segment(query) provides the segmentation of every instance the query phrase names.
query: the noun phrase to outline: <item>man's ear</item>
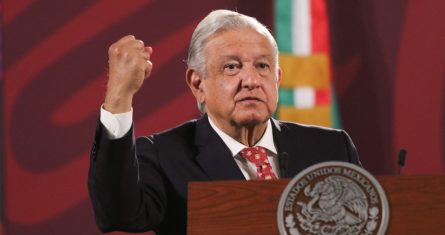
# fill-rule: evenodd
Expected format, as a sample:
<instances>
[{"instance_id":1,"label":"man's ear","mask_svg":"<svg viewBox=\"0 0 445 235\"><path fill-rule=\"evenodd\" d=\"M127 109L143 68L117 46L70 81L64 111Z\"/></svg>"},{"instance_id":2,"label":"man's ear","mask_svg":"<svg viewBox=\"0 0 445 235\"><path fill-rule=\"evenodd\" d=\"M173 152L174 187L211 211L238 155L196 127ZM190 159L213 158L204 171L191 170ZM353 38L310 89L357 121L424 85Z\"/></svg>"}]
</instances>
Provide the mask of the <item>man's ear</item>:
<instances>
[{"instance_id":1,"label":"man's ear","mask_svg":"<svg viewBox=\"0 0 445 235\"><path fill-rule=\"evenodd\" d=\"M277 87L279 87L281 83L282 79L282 71L280 67L279 66L277 73Z\"/></svg>"},{"instance_id":2,"label":"man's ear","mask_svg":"<svg viewBox=\"0 0 445 235\"><path fill-rule=\"evenodd\" d=\"M196 70L192 69L187 69L186 74L186 81L188 85L196 99L198 103L204 103L205 99L204 98L203 85L202 79L200 75Z\"/></svg>"}]
</instances>

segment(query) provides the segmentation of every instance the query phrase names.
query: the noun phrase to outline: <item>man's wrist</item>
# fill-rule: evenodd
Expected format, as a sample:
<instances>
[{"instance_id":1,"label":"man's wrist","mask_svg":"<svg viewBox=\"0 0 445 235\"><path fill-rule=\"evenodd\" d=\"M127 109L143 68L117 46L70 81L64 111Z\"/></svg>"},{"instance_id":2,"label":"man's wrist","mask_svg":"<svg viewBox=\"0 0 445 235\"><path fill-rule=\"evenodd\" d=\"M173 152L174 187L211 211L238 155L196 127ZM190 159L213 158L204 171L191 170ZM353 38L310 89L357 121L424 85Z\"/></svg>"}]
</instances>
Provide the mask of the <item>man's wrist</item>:
<instances>
[{"instance_id":1,"label":"man's wrist","mask_svg":"<svg viewBox=\"0 0 445 235\"><path fill-rule=\"evenodd\" d=\"M125 113L131 111L132 105L132 97L131 95L123 96L118 96L112 95L114 96L109 96L107 95L104 103L103 108L107 111L113 114Z\"/></svg>"}]
</instances>

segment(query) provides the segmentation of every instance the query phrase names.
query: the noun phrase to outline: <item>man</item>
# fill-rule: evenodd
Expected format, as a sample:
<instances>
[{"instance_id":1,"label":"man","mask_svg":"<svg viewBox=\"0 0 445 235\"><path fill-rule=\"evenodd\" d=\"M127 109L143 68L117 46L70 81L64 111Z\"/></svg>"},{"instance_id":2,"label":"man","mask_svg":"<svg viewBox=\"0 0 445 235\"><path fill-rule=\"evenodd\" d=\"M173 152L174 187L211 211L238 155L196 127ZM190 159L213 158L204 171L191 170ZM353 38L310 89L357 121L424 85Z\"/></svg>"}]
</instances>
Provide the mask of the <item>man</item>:
<instances>
[{"instance_id":1,"label":"man","mask_svg":"<svg viewBox=\"0 0 445 235\"><path fill-rule=\"evenodd\" d=\"M305 168L319 162L333 160L346 161L359 164L355 148L346 132L277 121L270 118L277 107L278 89L281 79L281 71L278 65L278 50L275 40L267 29L253 18L232 11L218 10L211 13L198 25L192 37L189 52L186 80L197 101L199 109L204 113L202 117L161 133L134 139L132 123L132 98L140 88L145 78L149 76L152 68L150 60L152 49L132 36L123 37L109 48L109 78L105 102L102 109L92 153L89 177L89 190L95 211L96 221L100 229L105 232L117 230L135 232L154 230L159 234L186 234L186 207L188 182L210 180L274 179L281 177L292 177Z\"/></svg>"}]
</instances>

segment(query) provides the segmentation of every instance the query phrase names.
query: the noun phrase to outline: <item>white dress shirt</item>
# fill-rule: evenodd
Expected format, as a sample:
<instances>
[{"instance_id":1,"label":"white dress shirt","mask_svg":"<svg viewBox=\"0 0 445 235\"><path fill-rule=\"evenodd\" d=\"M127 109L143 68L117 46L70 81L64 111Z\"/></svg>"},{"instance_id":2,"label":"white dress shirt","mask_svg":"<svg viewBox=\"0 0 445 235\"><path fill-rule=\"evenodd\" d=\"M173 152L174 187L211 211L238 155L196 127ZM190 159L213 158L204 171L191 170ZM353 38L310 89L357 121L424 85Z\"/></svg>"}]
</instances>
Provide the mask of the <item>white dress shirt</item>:
<instances>
[{"instance_id":1,"label":"white dress shirt","mask_svg":"<svg viewBox=\"0 0 445 235\"><path fill-rule=\"evenodd\" d=\"M111 139L117 139L123 137L131 128L133 120L133 111L125 112L126 113L113 114L101 107L100 120L105 127L107 136ZM215 131L227 146L231 152L239 168L247 180L257 179L257 168L254 163L248 161L239 154L243 148L249 147L240 143L225 133L216 126L210 118L209 119L210 125ZM268 158L272 168L276 176L279 177L279 172L277 152L273 139L272 126L271 121L269 121L266 128L265 132L261 138L254 146L259 146L267 148Z\"/></svg>"},{"instance_id":2,"label":"white dress shirt","mask_svg":"<svg viewBox=\"0 0 445 235\"><path fill-rule=\"evenodd\" d=\"M248 147L240 143L225 133L216 126L210 118L209 119L210 124L215 131L220 137L230 150L236 162L243 174L247 180L257 179L257 168L255 164L246 160L245 158L241 156L241 150ZM272 125L270 120L268 123L265 132L259 141L252 147L259 146L263 147L267 149L268 159L275 175L279 178L279 173L277 151L273 140Z\"/></svg>"},{"instance_id":3,"label":"white dress shirt","mask_svg":"<svg viewBox=\"0 0 445 235\"><path fill-rule=\"evenodd\" d=\"M100 115L100 119L101 123L105 126L107 136L111 139L118 139L123 137L130 129L132 125L133 119L133 113L132 109L128 112L116 114L113 114L104 109L102 105Z\"/></svg>"}]
</instances>

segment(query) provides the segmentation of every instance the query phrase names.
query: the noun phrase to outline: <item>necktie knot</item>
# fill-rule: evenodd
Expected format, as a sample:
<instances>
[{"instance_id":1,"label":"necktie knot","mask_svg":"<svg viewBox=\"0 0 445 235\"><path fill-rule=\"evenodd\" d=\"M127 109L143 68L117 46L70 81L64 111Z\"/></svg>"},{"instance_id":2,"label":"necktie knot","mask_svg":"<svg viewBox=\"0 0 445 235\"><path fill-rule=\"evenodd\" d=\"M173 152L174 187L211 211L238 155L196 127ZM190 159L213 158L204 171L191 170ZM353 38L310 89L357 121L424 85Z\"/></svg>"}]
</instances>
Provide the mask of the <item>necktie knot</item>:
<instances>
[{"instance_id":1,"label":"necktie knot","mask_svg":"<svg viewBox=\"0 0 445 235\"><path fill-rule=\"evenodd\" d=\"M257 171L258 179L262 180L277 179L277 178L273 172L267 156L267 152L265 148L260 146L254 146L256 147L244 148L241 152L241 156L243 157L250 162L254 163L257 168Z\"/></svg>"}]
</instances>

